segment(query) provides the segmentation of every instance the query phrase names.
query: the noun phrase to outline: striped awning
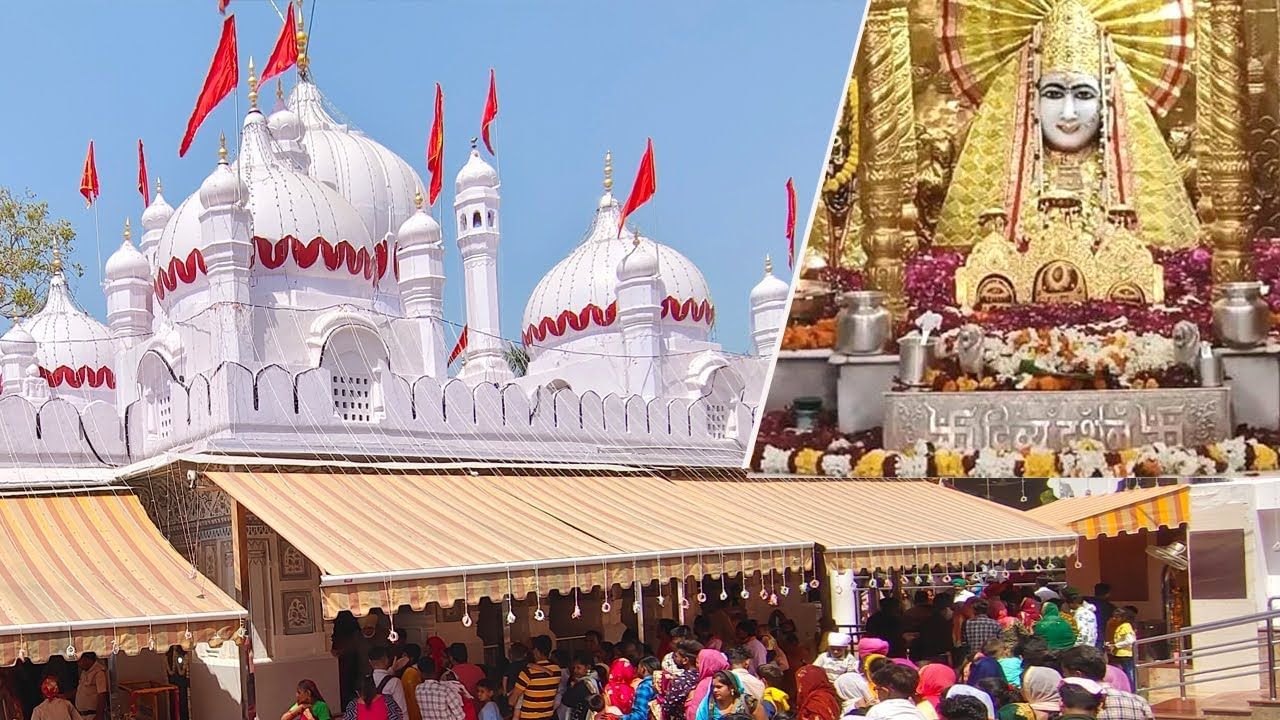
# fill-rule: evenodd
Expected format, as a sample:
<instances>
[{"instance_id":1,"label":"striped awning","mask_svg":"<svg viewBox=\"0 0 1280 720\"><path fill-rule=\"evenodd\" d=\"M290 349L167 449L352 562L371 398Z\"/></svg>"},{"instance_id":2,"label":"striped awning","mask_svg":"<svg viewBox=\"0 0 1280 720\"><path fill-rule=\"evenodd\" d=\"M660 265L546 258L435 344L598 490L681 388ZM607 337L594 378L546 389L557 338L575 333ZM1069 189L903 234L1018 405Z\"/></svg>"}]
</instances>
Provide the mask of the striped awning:
<instances>
[{"instance_id":1,"label":"striped awning","mask_svg":"<svg viewBox=\"0 0 1280 720\"><path fill-rule=\"evenodd\" d=\"M1026 512L1027 516L1044 521L1068 526L1085 539L1136 532L1142 530L1154 531L1163 528L1176 528L1190 521L1189 485L1166 485L1154 487L1060 499Z\"/></svg>"},{"instance_id":2,"label":"striped awning","mask_svg":"<svg viewBox=\"0 0 1280 720\"><path fill-rule=\"evenodd\" d=\"M821 544L827 569L847 571L990 563L1067 556L1074 552L1077 536L1064 526L1027 517L1025 513L930 481L894 479L874 480L839 480L828 478L785 477L752 479L734 483L716 483L725 500L750 508L768 508L776 522Z\"/></svg>"},{"instance_id":3,"label":"striped awning","mask_svg":"<svg viewBox=\"0 0 1280 720\"><path fill-rule=\"evenodd\" d=\"M710 575L726 575L811 566L813 541L757 524L737 522L732 512L719 520L702 515L719 496L700 494L699 489L643 473L606 477L578 474L522 476L480 476L440 473L390 474L243 472L208 472L206 476L320 567L324 615L330 619L345 609L360 616L373 609L421 608L432 602L449 607L461 598L472 604L483 598L544 596L551 591Z\"/></svg>"},{"instance_id":4,"label":"striped awning","mask_svg":"<svg viewBox=\"0 0 1280 720\"><path fill-rule=\"evenodd\" d=\"M179 555L156 529L136 497L126 491L84 492L76 494L0 497L0 665L10 665L22 657L42 662L51 655L93 651L104 655L114 649L131 654L150 646L162 652L175 643L208 641L217 634L230 640L247 612Z\"/></svg>"}]
</instances>

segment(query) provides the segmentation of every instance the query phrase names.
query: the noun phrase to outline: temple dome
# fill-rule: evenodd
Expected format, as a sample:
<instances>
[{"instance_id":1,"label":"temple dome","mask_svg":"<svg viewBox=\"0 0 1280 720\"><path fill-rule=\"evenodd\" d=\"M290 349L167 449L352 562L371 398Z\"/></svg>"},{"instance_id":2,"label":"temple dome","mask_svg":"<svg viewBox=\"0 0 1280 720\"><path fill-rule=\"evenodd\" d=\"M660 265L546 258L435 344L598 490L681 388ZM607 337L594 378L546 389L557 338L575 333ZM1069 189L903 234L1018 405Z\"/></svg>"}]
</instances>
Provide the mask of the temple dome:
<instances>
[{"instance_id":1,"label":"temple dome","mask_svg":"<svg viewBox=\"0 0 1280 720\"><path fill-rule=\"evenodd\" d=\"M616 200L606 191L583 242L549 271L535 287L527 303L522 324L522 338L531 351L557 346L583 334L598 332L600 328L613 326L616 320L615 288L624 256L633 249L634 235L628 228L619 233L620 208ZM706 340L715 317L710 292L704 276L694 263L672 248L644 237L641 247L653 247L652 257L656 262L656 274L661 280L667 296L663 304L663 327L678 331L696 340Z\"/></svg>"},{"instance_id":2,"label":"temple dome","mask_svg":"<svg viewBox=\"0 0 1280 720\"><path fill-rule=\"evenodd\" d=\"M104 277L109 281L130 278L136 278L147 279L150 275L150 266L143 254L126 238L120 247L107 260L104 269Z\"/></svg>"},{"instance_id":3,"label":"temple dome","mask_svg":"<svg viewBox=\"0 0 1280 720\"><path fill-rule=\"evenodd\" d=\"M56 272L51 280L45 305L41 310L19 324L36 344L36 358L42 372L54 387L65 382L74 387L86 384L95 388L104 386L114 387L115 381L110 369L115 353L115 344L107 327L89 315L76 304L72 297L61 272Z\"/></svg>"},{"instance_id":4,"label":"temple dome","mask_svg":"<svg viewBox=\"0 0 1280 720\"><path fill-rule=\"evenodd\" d=\"M311 81L304 79L299 82L290 95L288 107L298 117L305 131L300 139L309 156L307 174L333 188L352 205L365 225L368 235L375 240L380 240L400 227L415 211L413 196L423 184L409 164L385 147L345 124L337 122L325 108L323 95Z\"/></svg>"},{"instance_id":5,"label":"temple dome","mask_svg":"<svg viewBox=\"0 0 1280 720\"><path fill-rule=\"evenodd\" d=\"M479 151L474 146L470 152L468 160L456 175L455 182L456 193L460 194L465 190L473 187L496 188L499 183L498 175L495 169L481 158Z\"/></svg>"},{"instance_id":6,"label":"temple dome","mask_svg":"<svg viewBox=\"0 0 1280 720\"><path fill-rule=\"evenodd\" d=\"M255 109L244 120L240 152L233 167L222 163L196 193L182 202L165 228L155 255L158 270L168 272L172 262L185 263L193 251L202 250L201 214L212 198L223 202L235 197L232 182L242 182L247 196L245 206L252 216L250 233L254 238L254 277L261 278L275 274L286 275L292 282L304 277L323 281L324 290L334 301L367 300L372 294L372 284L386 269L386 246L372 241L357 211L331 187L303 173L278 155L264 116ZM326 268L325 253L336 253L341 256L334 271ZM297 243L284 243L285 238L297 239ZM290 287L308 289L307 283ZM168 294L161 301L167 305ZM294 252L300 246L303 254Z\"/></svg>"},{"instance_id":7,"label":"temple dome","mask_svg":"<svg viewBox=\"0 0 1280 720\"><path fill-rule=\"evenodd\" d=\"M772 261L766 258L766 266L764 278L754 286L749 295L750 305L754 307L770 302L780 301L785 302L789 295L789 287L787 283L774 275L772 271Z\"/></svg>"}]
</instances>

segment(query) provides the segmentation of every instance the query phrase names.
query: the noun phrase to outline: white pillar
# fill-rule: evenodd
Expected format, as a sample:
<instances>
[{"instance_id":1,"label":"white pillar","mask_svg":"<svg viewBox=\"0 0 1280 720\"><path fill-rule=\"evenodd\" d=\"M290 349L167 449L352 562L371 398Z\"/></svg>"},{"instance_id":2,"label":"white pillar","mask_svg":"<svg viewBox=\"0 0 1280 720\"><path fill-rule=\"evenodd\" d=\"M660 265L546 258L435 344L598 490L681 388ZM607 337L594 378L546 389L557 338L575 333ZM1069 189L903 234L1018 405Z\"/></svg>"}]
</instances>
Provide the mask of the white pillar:
<instances>
[{"instance_id":1,"label":"white pillar","mask_svg":"<svg viewBox=\"0 0 1280 720\"><path fill-rule=\"evenodd\" d=\"M661 366L663 347L660 323L665 288L659 274L657 249L654 243L635 236L631 250L618 264L615 291L617 299L617 317L623 336L626 392L648 398L658 397L662 389Z\"/></svg>"},{"instance_id":2,"label":"white pillar","mask_svg":"<svg viewBox=\"0 0 1280 720\"><path fill-rule=\"evenodd\" d=\"M473 145L470 159L457 176L454 208L459 233L457 242L463 263L466 292L466 313L468 332L468 343L464 356L464 365L459 377L471 383L488 382L501 383L512 379L513 374L504 357L500 323L499 290L497 268L500 231L499 220L500 194L496 172L482 160Z\"/></svg>"}]
</instances>

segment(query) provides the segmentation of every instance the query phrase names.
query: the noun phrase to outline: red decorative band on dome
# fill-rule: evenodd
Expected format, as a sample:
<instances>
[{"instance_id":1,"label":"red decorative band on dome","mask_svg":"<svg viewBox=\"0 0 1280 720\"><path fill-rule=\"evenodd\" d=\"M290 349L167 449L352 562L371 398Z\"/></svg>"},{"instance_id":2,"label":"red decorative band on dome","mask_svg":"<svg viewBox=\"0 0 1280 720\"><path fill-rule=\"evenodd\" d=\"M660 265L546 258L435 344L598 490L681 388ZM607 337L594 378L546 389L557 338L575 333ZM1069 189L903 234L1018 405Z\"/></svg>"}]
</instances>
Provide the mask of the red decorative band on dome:
<instances>
[{"instance_id":1,"label":"red decorative band on dome","mask_svg":"<svg viewBox=\"0 0 1280 720\"><path fill-rule=\"evenodd\" d=\"M91 388L99 388L104 386L110 389L115 389L116 385L114 374L109 367L105 366L94 369L86 365L76 369L63 365L50 370L42 366L39 369L40 374L50 387L57 387L65 384L72 388L78 389L87 384Z\"/></svg>"},{"instance_id":2,"label":"red decorative band on dome","mask_svg":"<svg viewBox=\"0 0 1280 720\"><path fill-rule=\"evenodd\" d=\"M710 302L705 300L700 301L690 298L682 302L672 296L668 296L662 302L662 318L670 317L678 322L690 319L695 322L704 322L710 325L714 323L714 308Z\"/></svg>"},{"instance_id":3,"label":"red decorative band on dome","mask_svg":"<svg viewBox=\"0 0 1280 720\"><path fill-rule=\"evenodd\" d=\"M163 299L165 294L176 289L179 283L188 284L194 282L198 275L207 274L206 264L200 249L196 248L189 253L184 262L175 257L170 258L167 267L158 269L154 283L155 293L158 299Z\"/></svg>"},{"instance_id":4,"label":"red decorative band on dome","mask_svg":"<svg viewBox=\"0 0 1280 720\"><path fill-rule=\"evenodd\" d=\"M555 318L545 317L536 323L528 326L522 334L523 344L527 346L544 341L549 336L560 337L570 330L581 331L592 325L607 327L616 322L617 312L616 300L603 309L594 304L589 304L577 313L570 310L563 311ZM709 301L698 301L691 298L682 302L671 295L662 300L662 318L669 317L678 322L690 319L694 322L706 322L709 326L714 320L714 309Z\"/></svg>"},{"instance_id":5,"label":"red decorative band on dome","mask_svg":"<svg viewBox=\"0 0 1280 720\"><path fill-rule=\"evenodd\" d=\"M260 261L266 269L280 268L291 255L299 268L306 269L311 267L318 261L322 261L325 268L331 272L345 268L351 275L362 276L376 285L387 272L389 256L387 242L383 240L375 245L372 254L365 248L357 249L345 240L333 244L318 235L306 244L292 236L285 236L274 242L266 238L256 236L252 239L254 251L254 262Z\"/></svg>"},{"instance_id":6,"label":"red decorative band on dome","mask_svg":"<svg viewBox=\"0 0 1280 720\"><path fill-rule=\"evenodd\" d=\"M581 331L593 324L600 327L607 327L615 322L617 314L616 300L603 309L593 303L589 304L576 314L570 310L563 311L556 318L544 317L538 323L529 325L522 335L523 344L527 346L537 342L542 342L549 336L562 337L568 330Z\"/></svg>"}]
</instances>

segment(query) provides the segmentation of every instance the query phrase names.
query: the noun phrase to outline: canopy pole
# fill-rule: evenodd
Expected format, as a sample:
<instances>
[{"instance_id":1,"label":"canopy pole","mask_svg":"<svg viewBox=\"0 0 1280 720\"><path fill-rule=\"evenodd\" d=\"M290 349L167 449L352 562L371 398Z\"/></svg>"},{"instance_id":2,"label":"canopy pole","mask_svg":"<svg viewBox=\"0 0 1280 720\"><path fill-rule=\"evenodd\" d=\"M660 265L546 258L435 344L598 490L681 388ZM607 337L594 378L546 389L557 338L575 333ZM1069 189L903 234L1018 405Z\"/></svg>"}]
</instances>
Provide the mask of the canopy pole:
<instances>
[{"instance_id":1,"label":"canopy pole","mask_svg":"<svg viewBox=\"0 0 1280 720\"><path fill-rule=\"evenodd\" d=\"M243 720L256 720L256 699L255 676L253 664L253 640L255 635L252 618L248 548L248 512L244 505L234 498L231 498L231 530L233 542L233 564L236 600L248 613L245 618L245 638L238 648L240 676L241 716Z\"/></svg>"}]
</instances>

